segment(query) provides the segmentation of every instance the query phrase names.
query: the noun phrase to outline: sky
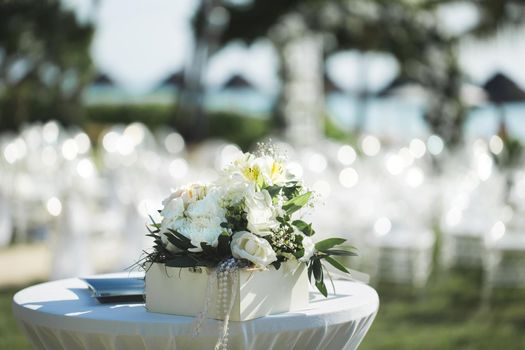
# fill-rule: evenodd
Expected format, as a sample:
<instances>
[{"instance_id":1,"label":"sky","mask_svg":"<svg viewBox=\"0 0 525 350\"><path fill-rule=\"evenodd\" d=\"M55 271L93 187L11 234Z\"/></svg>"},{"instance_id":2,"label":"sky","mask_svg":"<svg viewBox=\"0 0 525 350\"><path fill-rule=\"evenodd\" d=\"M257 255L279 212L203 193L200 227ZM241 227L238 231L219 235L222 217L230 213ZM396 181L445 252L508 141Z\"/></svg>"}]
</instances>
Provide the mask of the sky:
<instances>
[{"instance_id":1,"label":"sky","mask_svg":"<svg viewBox=\"0 0 525 350\"><path fill-rule=\"evenodd\" d=\"M191 63L191 55L194 45L190 24L190 20L200 0L98 0L98 7L93 7L93 0L62 0L65 6L74 10L80 21L93 21L96 25L95 35L91 48L92 57L99 70L107 74L120 86L132 93L144 93L155 87L170 74L181 70L186 65ZM525 89L525 40L525 29L503 31L490 40L464 40L459 47L459 62L473 83L482 84L496 72L503 71ZM260 40L249 46L237 42L230 44L211 58L208 69L205 73L205 82L212 89L220 87L232 74L241 74L262 92L269 93L275 92L279 84L277 74L277 56L269 40ZM378 91L389 83L398 73L399 67L392 55L381 53L361 53L354 51L345 51L330 57L327 62L328 75L340 86L347 89L360 87L362 76L358 73L366 64L367 90ZM443 7L437 14L442 27L451 34L460 33L476 23L477 15L472 6L466 2Z\"/></svg>"}]
</instances>

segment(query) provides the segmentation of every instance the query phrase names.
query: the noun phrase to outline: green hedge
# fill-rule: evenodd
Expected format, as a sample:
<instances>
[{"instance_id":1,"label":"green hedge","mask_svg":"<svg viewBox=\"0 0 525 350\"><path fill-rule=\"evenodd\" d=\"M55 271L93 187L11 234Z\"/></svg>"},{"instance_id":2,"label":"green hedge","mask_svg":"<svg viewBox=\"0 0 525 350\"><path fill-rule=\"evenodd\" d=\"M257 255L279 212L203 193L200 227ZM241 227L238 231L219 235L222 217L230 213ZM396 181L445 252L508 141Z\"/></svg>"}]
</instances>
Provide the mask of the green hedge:
<instances>
[{"instance_id":1,"label":"green hedge","mask_svg":"<svg viewBox=\"0 0 525 350\"><path fill-rule=\"evenodd\" d=\"M177 125L175 119L175 107L168 105L99 105L87 107L87 123L94 134L108 124L140 122L146 124L148 127L153 128L163 125L169 125L174 126L177 130ZM244 149L251 147L253 143L270 134L272 128L271 123L271 118L255 118L243 115L233 112L212 112L208 114L209 129L208 127L208 137L215 138L221 138L236 143Z\"/></svg>"}]
</instances>

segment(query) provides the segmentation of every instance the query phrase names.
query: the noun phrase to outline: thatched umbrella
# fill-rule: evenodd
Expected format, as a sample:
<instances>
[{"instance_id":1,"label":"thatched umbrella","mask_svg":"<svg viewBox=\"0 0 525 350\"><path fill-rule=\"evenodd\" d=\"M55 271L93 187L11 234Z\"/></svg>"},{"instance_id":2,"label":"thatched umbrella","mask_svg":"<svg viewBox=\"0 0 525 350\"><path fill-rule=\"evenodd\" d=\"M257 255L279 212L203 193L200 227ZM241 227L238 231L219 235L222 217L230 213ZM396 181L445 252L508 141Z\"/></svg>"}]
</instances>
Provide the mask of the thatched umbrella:
<instances>
[{"instance_id":1,"label":"thatched umbrella","mask_svg":"<svg viewBox=\"0 0 525 350\"><path fill-rule=\"evenodd\" d=\"M178 71L180 72L173 73L166 78L161 84L161 86L181 87L183 85L184 81L184 75L182 71Z\"/></svg>"},{"instance_id":2,"label":"thatched umbrella","mask_svg":"<svg viewBox=\"0 0 525 350\"><path fill-rule=\"evenodd\" d=\"M501 105L505 103L520 102L525 101L525 92L512 80L508 77L502 73L498 72L488 80L483 86L488 95L490 101L497 105Z\"/></svg>"},{"instance_id":3,"label":"thatched umbrella","mask_svg":"<svg viewBox=\"0 0 525 350\"><path fill-rule=\"evenodd\" d=\"M483 88L486 92L490 101L498 107L500 119L500 131L506 130L506 126L504 104L518 102L525 102L525 92L512 80L501 72L498 72L485 82Z\"/></svg>"},{"instance_id":4,"label":"thatched umbrella","mask_svg":"<svg viewBox=\"0 0 525 350\"><path fill-rule=\"evenodd\" d=\"M107 87L115 85L111 78L107 75L103 73L99 73L99 75L98 73L93 81L93 85L101 86L105 86Z\"/></svg>"},{"instance_id":5,"label":"thatched umbrella","mask_svg":"<svg viewBox=\"0 0 525 350\"><path fill-rule=\"evenodd\" d=\"M483 86L490 101L496 105L499 111L500 123L498 133L505 144L505 152L502 152L496 159L503 167L513 168L517 163L521 156L522 148L519 142L508 137L505 116L504 104L508 103L521 102L525 101L525 92L513 81L508 77L502 73L495 73ZM508 172L506 179L506 183L505 200L508 201L514 183L513 179L512 172Z\"/></svg>"},{"instance_id":6,"label":"thatched umbrella","mask_svg":"<svg viewBox=\"0 0 525 350\"><path fill-rule=\"evenodd\" d=\"M406 77L398 76L393 80L385 87L377 93L377 96L381 98L390 97L397 97L410 99L415 98L419 100L427 98L427 92L425 88L420 84L414 80Z\"/></svg>"},{"instance_id":7,"label":"thatched umbrella","mask_svg":"<svg viewBox=\"0 0 525 350\"><path fill-rule=\"evenodd\" d=\"M338 85L334 83L334 81L330 78L326 72L324 72L323 83L323 87L325 95L332 93L340 93L344 92Z\"/></svg>"},{"instance_id":8,"label":"thatched umbrella","mask_svg":"<svg viewBox=\"0 0 525 350\"><path fill-rule=\"evenodd\" d=\"M240 74L235 74L229 78L223 85L222 88L225 89L255 89L255 88L251 82L250 82Z\"/></svg>"}]
</instances>

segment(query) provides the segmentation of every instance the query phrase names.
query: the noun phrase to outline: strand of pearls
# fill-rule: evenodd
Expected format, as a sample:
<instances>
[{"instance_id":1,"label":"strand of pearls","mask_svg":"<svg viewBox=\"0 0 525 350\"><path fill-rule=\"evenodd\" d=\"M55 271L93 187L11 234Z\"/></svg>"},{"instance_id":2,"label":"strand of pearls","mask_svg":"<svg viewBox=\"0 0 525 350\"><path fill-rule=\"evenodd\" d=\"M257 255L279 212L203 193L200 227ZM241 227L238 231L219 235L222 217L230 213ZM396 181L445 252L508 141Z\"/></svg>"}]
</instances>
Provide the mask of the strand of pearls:
<instances>
[{"instance_id":1,"label":"strand of pearls","mask_svg":"<svg viewBox=\"0 0 525 350\"><path fill-rule=\"evenodd\" d=\"M194 322L192 335L195 337L199 335L202 329L203 324L208 317L208 311L210 306L213 293L213 288L217 282L217 275L214 270L211 274L209 269L207 270L208 276L207 285L206 290L204 307L202 311L198 315Z\"/></svg>"},{"instance_id":2,"label":"strand of pearls","mask_svg":"<svg viewBox=\"0 0 525 350\"><path fill-rule=\"evenodd\" d=\"M219 323L219 338L215 346L215 350L226 350L228 341L229 329L229 322L230 314L234 304L238 287L238 270L239 268L237 262L234 258L230 258L221 262L218 266L217 270L218 286L217 314L223 316L223 321Z\"/></svg>"}]
</instances>

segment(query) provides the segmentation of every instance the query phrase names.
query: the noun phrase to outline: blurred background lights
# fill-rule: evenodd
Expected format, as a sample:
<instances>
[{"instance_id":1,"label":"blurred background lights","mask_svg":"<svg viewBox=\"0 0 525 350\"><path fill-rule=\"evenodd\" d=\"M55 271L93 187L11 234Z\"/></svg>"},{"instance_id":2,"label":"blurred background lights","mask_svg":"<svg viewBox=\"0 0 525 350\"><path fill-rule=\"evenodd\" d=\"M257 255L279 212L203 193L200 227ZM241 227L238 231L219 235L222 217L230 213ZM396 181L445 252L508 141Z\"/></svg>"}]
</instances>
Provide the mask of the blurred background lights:
<instances>
[{"instance_id":1,"label":"blurred background lights","mask_svg":"<svg viewBox=\"0 0 525 350\"><path fill-rule=\"evenodd\" d=\"M356 170L350 167L349 167L342 170L339 175L339 180L342 186L348 188L354 187L358 182L359 178L359 176Z\"/></svg>"},{"instance_id":2,"label":"blurred background lights","mask_svg":"<svg viewBox=\"0 0 525 350\"><path fill-rule=\"evenodd\" d=\"M357 154L356 153L354 149L354 148L349 145L344 145L339 148L337 155L337 157L340 163L347 166L352 164L356 159Z\"/></svg>"},{"instance_id":3,"label":"blurred background lights","mask_svg":"<svg viewBox=\"0 0 525 350\"><path fill-rule=\"evenodd\" d=\"M117 151L117 147L119 136L116 132L112 131L111 131L109 132L108 132L104 135L102 140L102 144L104 148L107 152L112 153Z\"/></svg>"},{"instance_id":4,"label":"blurred background lights","mask_svg":"<svg viewBox=\"0 0 525 350\"><path fill-rule=\"evenodd\" d=\"M428 152L433 155L438 155L442 152L444 148L444 144L442 138L436 135L432 135L427 139L427 144Z\"/></svg>"},{"instance_id":5,"label":"blurred background lights","mask_svg":"<svg viewBox=\"0 0 525 350\"><path fill-rule=\"evenodd\" d=\"M75 141L77 145L78 152L79 154L83 154L87 153L90 149L91 147L91 143L89 138L87 134L83 132L77 134L74 138Z\"/></svg>"},{"instance_id":6,"label":"blurred background lights","mask_svg":"<svg viewBox=\"0 0 525 350\"><path fill-rule=\"evenodd\" d=\"M368 156L374 156L378 154L380 152L381 146L379 139L377 137L370 135L366 135L363 139L361 143L361 147L364 154Z\"/></svg>"},{"instance_id":7,"label":"blurred background lights","mask_svg":"<svg viewBox=\"0 0 525 350\"><path fill-rule=\"evenodd\" d=\"M507 222L511 221L515 214L514 209L509 205L505 205L501 210L501 211L500 215L503 222Z\"/></svg>"},{"instance_id":8,"label":"blurred background lights","mask_svg":"<svg viewBox=\"0 0 525 350\"><path fill-rule=\"evenodd\" d=\"M19 153L17 148L15 144L14 143L10 143L6 146L5 146L3 154L5 159L6 159L7 163L12 164L16 162L19 157Z\"/></svg>"},{"instance_id":9,"label":"blurred background lights","mask_svg":"<svg viewBox=\"0 0 525 350\"><path fill-rule=\"evenodd\" d=\"M78 149L77 144L74 139L68 139L63 143L62 147L61 152L62 150L62 156L67 160L72 160L76 158L78 154Z\"/></svg>"},{"instance_id":10,"label":"blurred background lights","mask_svg":"<svg viewBox=\"0 0 525 350\"><path fill-rule=\"evenodd\" d=\"M388 172L393 175L398 175L402 173L404 169L404 163L402 158L398 155L394 154L391 154L386 157L386 167Z\"/></svg>"},{"instance_id":11,"label":"blurred background lights","mask_svg":"<svg viewBox=\"0 0 525 350\"><path fill-rule=\"evenodd\" d=\"M223 147L217 160L218 160L217 169L222 169L233 163L239 156L243 152L236 145L230 144Z\"/></svg>"},{"instance_id":12,"label":"blurred background lights","mask_svg":"<svg viewBox=\"0 0 525 350\"><path fill-rule=\"evenodd\" d=\"M492 173L493 163L493 161L492 157L485 153L477 154L475 164L476 172L480 180L485 181L489 179Z\"/></svg>"},{"instance_id":13,"label":"blurred background lights","mask_svg":"<svg viewBox=\"0 0 525 350\"><path fill-rule=\"evenodd\" d=\"M424 156L426 152L426 147L425 143L421 140L416 138L411 141L409 145L409 150L413 157L418 158L420 158Z\"/></svg>"},{"instance_id":14,"label":"blurred background lights","mask_svg":"<svg viewBox=\"0 0 525 350\"><path fill-rule=\"evenodd\" d=\"M407 171L406 176L406 184L411 187L418 187L423 183L424 179L424 174L422 170L418 167L412 167Z\"/></svg>"},{"instance_id":15,"label":"blurred background lights","mask_svg":"<svg viewBox=\"0 0 525 350\"><path fill-rule=\"evenodd\" d=\"M54 121L49 121L51 122L46 123L43 127L42 133L44 141L51 144L51 143L55 143L58 139L59 133L59 128L58 123Z\"/></svg>"},{"instance_id":16,"label":"blurred background lights","mask_svg":"<svg viewBox=\"0 0 525 350\"><path fill-rule=\"evenodd\" d=\"M492 153L496 155L498 155L503 151L504 145L504 144L501 138L497 135L493 135L490 139L489 144L489 148Z\"/></svg>"},{"instance_id":17,"label":"blurred background lights","mask_svg":"<svg viewBox=\"0 0 525 350\"><path fill-rule=\"evenodd\" d=\"M379 236L383 236L387 234L391 231L392 225L390 219L386 217L382 217L378 219L377 219L374 224L374 232Z\"/></svg>"},{"instance_id":18,"label":"blurred background lights","mask_svg":"<svg viewBox=\"0 0 525 350\"><path fill-rule=\"evenodd\" d=\"M41 158L41 159L44 164L45 165L50 167L56 164L57 158L57 153L55 149L51 146L47 145L42 149Z\"/></svg>"},{"instance_id":19,"label":"blurred background lights","mask_svg":"<svg viewBox=\"0 0 525 350\"><path fill-rule=\"evenodd\" d=\"M316 153L312 153L308 160L308 169L312 171L313 172L319 173L323 172L326 168L327 167L327 163L326 159L322 154Z\"/></svg>"},{"instance_id":20,"label":"blurred background lights","mask_svg":"<svg viewBox=\"0 0 525 350\"><path fill-rule=\"evenodd\" d=\"M124 134L119 136L118 138L116 148L118 153L123 156L131 155L134 151L135 147L135 140L128 134Z\"/></svg>"},{"instance_id":21,"label":"blurred background lights","mask_svg":"<svg viewBox=\"0 0 525 350\"><path fill-rule=\"evenodd\" d=\"M60 215L62 211L62 204L60 200L56 197L52 197L50 198L49 198L46 204L47 211L48 211L50 215L55 216L55 217Z\"/></svg>"},{"instance_id":22,"label":"blurred background lights","mask_svg":"<svg viewBox=\"0 0 525 350\"><path fill-rule=\"evenodd\" d=\"M77 172L79 176L86 179L89 178L93 177L95 173L95 168L93 163L90 159L86 159L86 158L79 161L76 167Z\"/></svg>"},{"instance_id":23,"label":"blurred background lights","mask_svg":"<svg viewBox=\"0 0 525 350\"><path fill-rule=\"evenodd\" d=\"M497 221L493 226L491 229L490 234L492 239L494 240L498 240L502 238L506 231L506 229L505 224L501 221Z\"/></svg>"},{"instance_id":24,"label":"blurred background lights","mask_svg":"<svg viewBox=\"0 0 525 350\"><path fill-rule=\"evenodd\" d=\"M174 154L180 153L184 149L185 145L185 143L181 135L177 133L174 132L167 135L164 141L164 145L169 153Z\"/></svg>"},{"instance_id":25,"label":"blurred background lights","mask_svg":"<svg viewBox=\"0 0 525 350\"><path fill-rule=\"evenodd\" d=\"M403 147L399 150L398 154L402 163L404 168L408 167L412 165L414 161L414 157L413 157L411 152L410 152L409 148L405 147Z\"/></svg>"},{"instance_id":26,"label":"blurred background lights","mask_svg":"<svg viewBox=\"0 0 525 350\"><path fill-rule=\"evenodd\" d=\"M133 123L126 127L124 131L123 136L128 137L133 146L137 146L137 145L141 144L144 139L145 135L145 127L143 124L139 123Z\"/></svg>"},{"instance_id":27,"label":"blurred background lights","mask_svg":"<svg viewBox=\"0 0 525 350\"><path fill-rule=\"evenodd\" d=\"M25 141L20 137L19 137L15 139L14 144L16 148L17 158L18 159L23 159L27 154L27 145Z\"/></svg>"},{"instance_id":28,"label":"blurred background lights","mask_svg":"<svg viewBox=\"0 0 525 350\"><path fill-rule=\"evenodd\" d=\"M461 222L463 215L462 211L458 208L451 208L446 214L445 218L445 222L448 227L452 227L456 226Z\"/></svg>"},{"instance_id":29,"label":"blurred background lights","mask_svg":"<svg viewBox=\"0 0 525 350\"><path fill-rule=\"evenodd\" d=\"M477 138L473 143L473 149L474 153L478 154L482 153L486 153L488 150L488 146L486 141L480 138Z\"/></svg>"},{"instance_id":30,"label":"blurred background lights","mask_svg":"<svg viewBox=\"0 0 525 350\"><path fill-rule=\"evenodd\" d=\"M322 197L326 197L325 198L329 196L331 192L331 187L329 182L324 180L318 180L313 184L312 189L314 192L319 193Z\"/></svg>"},{"instance_id":31,"label":"blurred background lights","mask_svg":"<svg viewBox=\"0 0 525 350\"><path fill-rule=\"evenodd\" d=\"M303 174L303 168L300 163L296 162L290 162L287 164L287 168L288 172L297 178L302 178Z\"/></svg>"},{"instance_id":32,"label":"blurred background lights","mask_svg":"<svg viewBox=\"0 0 525 350\"><path fill-rule=\"evenodd\" d=\"M172 161L171 162L169 166L169 172L172 177L176 179L181 179L185 177L188 171L188 166L187 161L181 158L179 158Z\"/></svg>"}]
</instances>

